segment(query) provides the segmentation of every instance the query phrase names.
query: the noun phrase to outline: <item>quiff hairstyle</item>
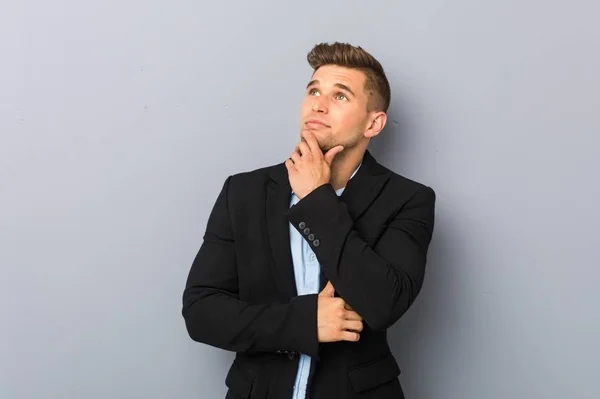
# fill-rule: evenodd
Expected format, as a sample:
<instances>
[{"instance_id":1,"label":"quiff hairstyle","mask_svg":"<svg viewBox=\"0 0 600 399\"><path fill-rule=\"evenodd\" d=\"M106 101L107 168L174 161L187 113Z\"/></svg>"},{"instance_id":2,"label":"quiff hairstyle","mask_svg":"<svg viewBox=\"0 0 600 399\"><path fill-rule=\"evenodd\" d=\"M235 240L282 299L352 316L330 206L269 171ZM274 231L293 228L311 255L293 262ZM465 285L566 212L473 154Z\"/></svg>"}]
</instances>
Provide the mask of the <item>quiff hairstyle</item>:
<instances>
[{"instance_id":1,"label":"quiff hairstyle","mask_svg":"<svg viewBox=\"0 0 600 399\"><path fill-rule=\"evenodd\" d=\"M322 43L315 45L311 51L307 54L307 60L309 64L315 71L322 66L329 65L334 65L359 70L363 72L366 77L364 89L368 97L367 111L380 111L387 112L390 102L390 86L382 66L379 61L361 47L345 43L336 42L332 44L326 43Z\"/></svg>"}]
</instances>

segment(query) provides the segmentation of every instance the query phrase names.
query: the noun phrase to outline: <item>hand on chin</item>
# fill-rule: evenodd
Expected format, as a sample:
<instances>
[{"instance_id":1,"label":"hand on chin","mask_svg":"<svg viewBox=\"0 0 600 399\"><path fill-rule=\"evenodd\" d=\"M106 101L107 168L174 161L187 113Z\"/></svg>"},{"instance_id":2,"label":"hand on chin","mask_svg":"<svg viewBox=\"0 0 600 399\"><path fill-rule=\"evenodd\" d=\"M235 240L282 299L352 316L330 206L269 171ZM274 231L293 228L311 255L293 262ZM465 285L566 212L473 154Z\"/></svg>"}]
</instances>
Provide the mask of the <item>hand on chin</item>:
<instances>
[{"instance_id":1,"label":"hand on chin","mask_svg":"<svg viewBox=\"0 0 600 399\"><path fill-rule=\"evenodd\" d=\"M303 130L301 134L302 140L298 144L288 160L285 162L291 187L295 194L299 199L303 198L319 186L329 183L331 176L331 172L330 167L336 155L343 150L343 146L336 146L330 149L324 154L314 133L308 130Z\"/></svg>"}]
</instances>

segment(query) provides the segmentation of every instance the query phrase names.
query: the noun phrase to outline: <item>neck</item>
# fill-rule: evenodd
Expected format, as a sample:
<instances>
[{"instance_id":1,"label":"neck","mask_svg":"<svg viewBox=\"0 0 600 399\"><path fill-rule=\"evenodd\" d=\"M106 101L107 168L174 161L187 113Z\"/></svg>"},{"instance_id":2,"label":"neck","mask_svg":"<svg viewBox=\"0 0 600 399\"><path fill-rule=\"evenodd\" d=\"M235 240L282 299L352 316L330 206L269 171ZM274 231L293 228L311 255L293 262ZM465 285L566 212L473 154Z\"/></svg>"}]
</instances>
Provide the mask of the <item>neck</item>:
<instances>
[{"instance_id":1,"label":"neck","mask_svg":"<svg viewBox=\"0 0 600 399\"><path fill-rule=\"evenodd\" d=\"M344 151L336 156L331 166L331 175L330 182L335 191L346 186L352 175L361 162L366 151L361 149L361 151L346 152Z\"/></svg>"}]
</instances>

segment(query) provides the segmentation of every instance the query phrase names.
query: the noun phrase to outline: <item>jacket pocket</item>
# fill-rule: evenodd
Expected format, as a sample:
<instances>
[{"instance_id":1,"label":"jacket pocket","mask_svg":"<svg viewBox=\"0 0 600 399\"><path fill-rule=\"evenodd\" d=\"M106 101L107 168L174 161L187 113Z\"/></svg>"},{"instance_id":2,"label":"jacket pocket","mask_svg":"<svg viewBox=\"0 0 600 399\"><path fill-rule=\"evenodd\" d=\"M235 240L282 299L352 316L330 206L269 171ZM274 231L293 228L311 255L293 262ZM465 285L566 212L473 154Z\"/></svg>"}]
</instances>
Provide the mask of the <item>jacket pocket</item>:
<instances>
[{"instance_id":1,"label":"jacket pocket","mask_svg":"<svg viewBox=\"0 0 600 399\"><path fill-rule=\"evenodd\" d=\"M384 357L374 361L354 367L349 370L349 379L353 387L356 392L362 392L374 388L397 378L400 374L400 369L395 359L391 353L387 353Z\"/></svg>"},{"instance_id":2,"label":"jacket pocket","mask_svg":"<svg viewBox=\"0 0 600 399\"><path fill-rule=\"evenodd\" d=\"M250 395L254 381L254 379L249 373L242 369L240 365L234 360L226 377L225 382L226 385L232 393L239 396L244 399L248 399Z\"/></svg>"}]
</instances>

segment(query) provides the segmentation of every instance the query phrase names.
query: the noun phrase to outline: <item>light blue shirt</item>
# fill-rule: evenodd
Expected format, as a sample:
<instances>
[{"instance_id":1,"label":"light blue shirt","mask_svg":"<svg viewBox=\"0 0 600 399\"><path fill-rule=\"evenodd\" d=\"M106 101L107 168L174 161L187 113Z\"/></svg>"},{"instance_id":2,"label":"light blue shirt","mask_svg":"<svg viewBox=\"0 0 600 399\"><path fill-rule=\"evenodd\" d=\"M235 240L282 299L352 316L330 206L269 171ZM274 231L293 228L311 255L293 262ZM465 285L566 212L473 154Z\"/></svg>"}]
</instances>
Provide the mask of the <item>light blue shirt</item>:
<instances>
[{"instance_id":1,"label":"light blue shirt","mask_svg":"<svg viewBox=\"0 0 600 399\"><path fill-rule=\"evenodd\" d=\"M320 278L320 265L314 253L305 239L290 222L290 243L297 291L298 295L319 294ZM293 392L292 399L305 399L308 379L312 360L310 356L301 353L299 360L299 365ZM290 207L298 203L299 201L298 197L292 192ZM336 190L337 196L341 195L346 187ZM355 175L361 165L352 174L351 179Z\"/></svg>"}]
</instances>

